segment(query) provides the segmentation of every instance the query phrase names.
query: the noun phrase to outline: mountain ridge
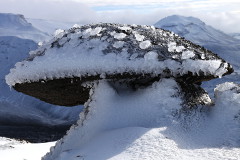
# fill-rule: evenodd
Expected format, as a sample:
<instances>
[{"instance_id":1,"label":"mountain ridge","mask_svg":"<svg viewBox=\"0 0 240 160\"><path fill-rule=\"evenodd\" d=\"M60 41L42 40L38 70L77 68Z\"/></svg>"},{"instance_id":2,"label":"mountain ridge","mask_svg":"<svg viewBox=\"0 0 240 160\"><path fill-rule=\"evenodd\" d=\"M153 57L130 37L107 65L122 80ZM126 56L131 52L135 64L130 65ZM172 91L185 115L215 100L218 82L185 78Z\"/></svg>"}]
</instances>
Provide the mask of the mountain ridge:
<instances>
[{"instance_id":1,"label":"mountain ridge","mask_svg":"<svg viewBox=\"0 0 240 160\"><path fill-rule=\"evenodd\" d=\"M35 41L36 42L43 41L49 38L49 36L47 33L43 32L36 28L30 23L25 19L24 15L19 14L5 13L0 13L0 36L15 36L24 39L30 39Z\"/></svg>"}]
</instances>

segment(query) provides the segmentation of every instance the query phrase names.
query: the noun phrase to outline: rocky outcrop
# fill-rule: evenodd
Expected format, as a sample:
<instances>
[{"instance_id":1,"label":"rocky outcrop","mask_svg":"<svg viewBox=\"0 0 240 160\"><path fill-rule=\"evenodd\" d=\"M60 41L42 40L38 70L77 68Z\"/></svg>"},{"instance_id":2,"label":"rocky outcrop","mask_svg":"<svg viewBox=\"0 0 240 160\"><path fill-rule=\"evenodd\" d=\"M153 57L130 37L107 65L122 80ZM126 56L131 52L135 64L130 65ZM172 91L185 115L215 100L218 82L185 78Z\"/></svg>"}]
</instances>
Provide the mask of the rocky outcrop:
<instances>
[{"instance_id":1,"label":"rocky outcrop","mask_svg":"<svg viewBox=\"0 0 240 160\"><path fill-rule=\"evenodd\" d=\"M49 42L30 54L30 57L26 60L17 64L10 74L6 76L7 83L15 88L16 90L35 97L52 104L71 106L82 104L89 98L89 92L91 87L90 83L98 80L105 79L111 82L118 82L126 84L133 89L137 89L148 85L163 78L174 78L182 89L183 105L190 106L210 104L211 101L207 94L200 86L201 82L226 75L233 72L231 65L226 62L215 54L200 46L194 44L178 36L171 32L149 26L132 25L110 24L102 23L104 24L97 24L87 25L70 29L70 30L61 32Z\"/></svg>"}]
</instances>

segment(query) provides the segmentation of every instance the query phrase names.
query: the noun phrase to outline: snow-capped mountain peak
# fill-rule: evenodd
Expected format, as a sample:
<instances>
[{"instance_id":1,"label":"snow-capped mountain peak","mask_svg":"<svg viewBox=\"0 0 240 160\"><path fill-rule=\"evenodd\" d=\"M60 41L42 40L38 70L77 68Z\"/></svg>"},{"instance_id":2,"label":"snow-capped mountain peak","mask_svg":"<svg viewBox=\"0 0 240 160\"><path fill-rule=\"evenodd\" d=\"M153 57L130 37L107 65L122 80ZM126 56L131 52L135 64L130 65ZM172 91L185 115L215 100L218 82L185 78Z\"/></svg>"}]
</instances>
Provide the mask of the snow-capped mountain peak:
<instances>
[{"instance_id":1,"label":"snow-capped mountain peak","mask_svg":"<svg viewBox=\"0 0 240 160\"><path fill-rule=\"evenodd\" d=\"M172 31L177 34L184 37L189 40L204 46L205 43L231 43L235 43L236 39L210 26L205 24L204 22L197 18L193 17L188 17L176 15L172 15L174 16L169 16L158 21L155 25L157 27Z\"/></svg>"},{"instance_id":2,"label":"snow-capped mountain peak","mask_svg":"<svg viewBox=\"0 0 240 160\"><path fill-rule=\"evenodd\" d=\"M32 28L33 30L33 28L32 24L27 22L24 16L20 14L5 13L1 13L0 16L0 23L1 21L0 26L2 28L11 28L20 29L24 29L28 28L28 29Z\"/></svg>"},{"instance_id":3,"label":"snow-capped mountain peak","mask_svg":"<svg viewBox=\"0 0 240 160\"><path fill-rule=\"evenodd\" d=\"M50 37L49 36L47 33L43 32L36 28L30 23L26 20L24 16L19 14L5 13L0 13L0 36L14 36L25 39L30 39L35 41L36 42L45 40Z\"/></svg>"},{"instance_id":4,"label":"snow-capped mountain peak","mask_svg":"<svg viewBox=\"0 0 240 160\"><path fill-rule=\"evenodd\" d=\"M181 26L197 25L204 25L206 24L199 19L194 17L186 17L177 15L173 15L162 19L155 24L156 25L158 25L162 27L172 26L176 26L183 25Z\"/></svg>"}]
</instances>

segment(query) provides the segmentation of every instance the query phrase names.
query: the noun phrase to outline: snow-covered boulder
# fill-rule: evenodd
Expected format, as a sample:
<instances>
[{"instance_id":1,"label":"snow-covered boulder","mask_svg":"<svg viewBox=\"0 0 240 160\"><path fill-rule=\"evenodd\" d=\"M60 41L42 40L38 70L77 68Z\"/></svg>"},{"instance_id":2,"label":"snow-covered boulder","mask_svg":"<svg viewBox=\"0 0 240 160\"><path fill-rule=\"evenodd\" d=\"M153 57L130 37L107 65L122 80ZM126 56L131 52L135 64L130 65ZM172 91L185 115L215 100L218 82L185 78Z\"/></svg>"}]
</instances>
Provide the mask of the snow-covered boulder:
<instances>
[{"instance_id":1,"label":"snow-covered boulder","mask_svg":"<svg viewBox=\"0 0 240 160\"><path fill-rule=\"evenodd\" d=\"M107 79L111 81L123 81L133 88L137 88L148 85L162 78L174 77L180 85L186 88L191 88L191 90L181 89L184 93L187 104L191 106L193 101L197 99L200 100L195 104L204 104L208 103L208 99L204 90L200 91L200 86L196 83L229 74L233 71L232 67L226 62L215 54L178 36L171 32L156 28L152 26L109 24L97 24L87 25L60 32L50 41L31 53L29 58L22 62L17 63L15 67L6 77L7 83L19 91L38 98L46 102L60 105L71 106L85 103L88 99L90 89L87 83L102 79ZM190 92L199 94L189 94Z\"/></svg>"}]
</instances>

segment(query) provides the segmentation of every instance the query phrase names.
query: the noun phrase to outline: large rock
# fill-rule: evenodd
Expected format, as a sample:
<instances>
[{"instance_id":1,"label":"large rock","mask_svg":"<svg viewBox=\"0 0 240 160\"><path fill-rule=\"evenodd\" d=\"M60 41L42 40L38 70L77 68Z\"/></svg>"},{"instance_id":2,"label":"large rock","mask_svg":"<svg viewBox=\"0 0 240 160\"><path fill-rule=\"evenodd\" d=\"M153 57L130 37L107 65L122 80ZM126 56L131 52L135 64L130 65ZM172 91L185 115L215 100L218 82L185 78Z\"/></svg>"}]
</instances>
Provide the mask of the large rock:
<instances>
[{"instance_id":1,"label":"large rock","mask_svg":"<svg viewBox=\"0 0 240 160\"><path fill-rule=\"evenodd\" d=\"M17 63L15 67L6 78L7 83L18 91L38 98L49 103L67 106L72 106L85 103L89 97L89 92L91 87L90 83L102 79L107 79L114 82L126 83L134 89L151 84L151 83L160 79L173 77L181 85L185 104L192 106L200 104L210 104L208 95L200 86L200 82L208 80L228 74L233 72L231 65L226 62L215 54L200 46L194 44L178 36L171 32L149 26L132 25L110 24L102 23L104 24L95 24L72 28L71 30L61 32L49 42L45 44L35 51L30 53L29 58L22 62Z\"/></svg>"}]
</instances>

